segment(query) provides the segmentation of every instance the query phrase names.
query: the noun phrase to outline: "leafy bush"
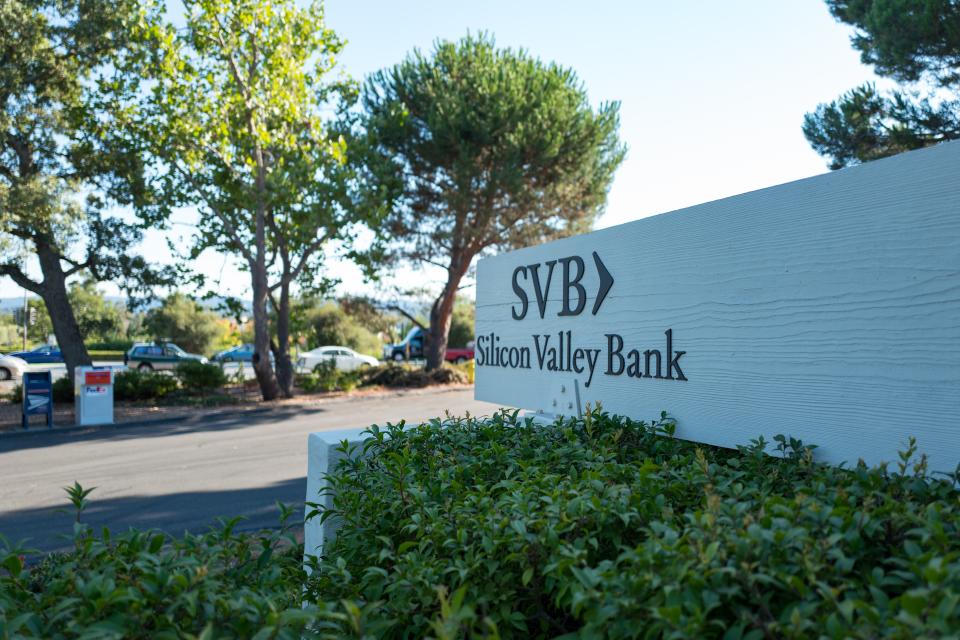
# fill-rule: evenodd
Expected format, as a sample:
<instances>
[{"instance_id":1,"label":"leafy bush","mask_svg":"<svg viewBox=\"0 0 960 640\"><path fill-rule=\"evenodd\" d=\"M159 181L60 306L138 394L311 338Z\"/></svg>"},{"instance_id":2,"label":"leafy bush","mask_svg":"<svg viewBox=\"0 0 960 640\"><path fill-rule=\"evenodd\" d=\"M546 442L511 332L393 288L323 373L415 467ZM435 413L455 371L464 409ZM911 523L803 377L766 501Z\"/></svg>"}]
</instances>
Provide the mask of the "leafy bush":
<instances>
[{"instance_id":1,"label":"leafy bush","mask_svg":"<svg viewBox=\"0 0 960 640\"><path fill-rule=\"evenodd\" d=\"M6 397L9 402L16 404L22 403L23 397L23 388L22 383L16 383L9 392Z\"/></svg>"},{"instance_id":2,"label":"leafy bush","mask_svg":"<svg viewBox=\"0 0 960 640\"><path fill-rule=\"evenodd\" d=\"M464 375L467 383L474 384L475 378L475 359L471 359L466 362L459 364L451 364L450 367Z\"/></svg>"},{"instance_id":3,"label":"leafy bush","mask_svg":"<svg viewBox=\"0 0 960 640\"><path fill-rule=\"evenodd\" d=\"M448 419L406 430L400 425L372 429L364 446L355 446L329 477L335 507L318 517L340 519L343 528L315 564L306 593L315 602L343 599L376 604L365 622L386 625L382 637L555 637L570 633L581 637L800 638L950 637L960 629L960 500L954 484L960 475L942 481L928 477L925 460L905 451L896 470L859 465L848 470L814 463L812 446L778 436L775 456L768 455L763 439L734 451L702 446L673 438L675 426L665 416L651 425L593 411L583 419L542 426L504 412L490 420Z\"/></svg>"},{"instance_id":4,"label":"leafy bush","mask_svg":"<svg viewBox=\"0 0 960 640\"><path fill-rule=\"evenodd\" d=\"M281 529L251 534L237 533L239 518L227 521L204 535L187 535L179 540L157 531L129 531L115 536L106 531L99 537L83 524L76 524L73 549L68 553L51 555L28 565L29 552L0 538L0 638L277 638L358 637L350 632L361 612L348 609L346 604L301 607L302 549L290 531L293 511L281 505ZM69 490L75 505L85 506L89 491L76 485Z\"/></svg>"},{"instance_id":5,"label":"leafy bush","mask_svg":"<svg viewBox=\"0 0 960 640\"><path fill-rule=\"evenodd\" d=\"M192 298L182 293L174 292L165 299L160 306L154 307L147 312L144 323L146 331L156 338L170 340L188 352L206 354L225 343L229 344L235 337L231 335L232 331L229 323L210 310L205 308Z\"/></svg>"},{"instance_id":6,"label":"leafy bush","mask_svg":"<svg viewBox=\"0 0 960 640\"><path fill-rule=\"evenodd\" d=\"M158 372L129 370L115 373L114 382L114 394L115 400L153 400L162 398L176 391L178 387L178 380L172 376Z\"/></svg>"},{"instance_id":7,"label":"leafy bush","mask_svg":"<svg viewBox=\"0 0 960 640\"><path fill-rule=\"evenodd\" d=\"M53 381L52 386L52 394L54 403L73 403L75 396L75 390L73 385L68 377L62 377Z\"/></svg>"},{"instance_id":8,"label":"leafy bush","mask_svg":"<svg viewBox=\"0 0 960 640\"><path fill-rule=\"evenodd\" d=\"M297 377L297 383L306 393L314 393L318 391L332 392L336 390L351 391L358 387L361 379L359 371L349 372L338 370L334 360L330 359L317 364L312 373L302 374Z\"/></svg>"},{"instance_id":9,"label":"leafy bush","mask_svg":"<svg viewBox=\"0 0 960 640\"><path fill-rule=\"evenodd\" d=\"M206 393L223 387L227 382L227 376L219 365L192 360L185 360L178 364L175 371L176 376L185 390L192 392Z\"/></svg>"},{"instance_id":10,"label":"leafy bush","mask_svg":"<svg viewBox=\"0 0 960 640\"><path fill-rule=\"evenodd\" d=\"M423 387L440 384L468 383L468 375L460 368L446 366L430 371L417 367L392 364L368 369L362 373L362 385L367 386L408 387Z\"/></svg>"},{"instance_id":11,"label":"leafy bush","mask_svg":"<svg viewBox=\"0 0 960 640\"><path fill-rule=\"evenodd\" d=\"M367 318L359 318L347 312L347 308L357 308L357 303L344 305L329 301L319 306L304 310L302 323L308 338L308 344L312 347L327 345L344 345L364 354L379 356L382 350L382 341L368 326L367 322L371 321L372 309L365 309Z\"/></svg>"},{"instance_id":12,"label":"leafy bush","mask_svg":"<svg viewBox=\"0 0 960 640\"><path fill-rule=\"evenodd\" d=\"M339 373L334 359L330 358L320 362L314 367L313 372L317 379L317 384L320 390L327 391L333 391L337 388L339 377Z\"/></svg>"}]
</instances>

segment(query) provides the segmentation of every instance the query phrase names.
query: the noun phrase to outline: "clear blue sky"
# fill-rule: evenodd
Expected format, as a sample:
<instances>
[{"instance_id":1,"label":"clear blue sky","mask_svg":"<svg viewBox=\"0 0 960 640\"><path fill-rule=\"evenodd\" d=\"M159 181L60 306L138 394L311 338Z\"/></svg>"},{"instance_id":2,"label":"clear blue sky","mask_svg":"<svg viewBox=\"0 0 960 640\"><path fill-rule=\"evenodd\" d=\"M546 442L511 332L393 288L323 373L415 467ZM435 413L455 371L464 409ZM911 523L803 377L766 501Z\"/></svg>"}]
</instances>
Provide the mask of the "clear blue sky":
<instances>
[{"instance_id":1,"label":"clear blue sky","mask_svg":"<svg viewBox=\"0 0 960 640\"><path fill-rule=\"evenodd\" d=\"M862 82L875 79L849 45L850 30L834 22L822 0L636 1L485 0L481 2L425 0L392 1L326 0L327 23L349 41L341 58L344 71L358 79L377 69L394 64L415 47L428 50L437 38L456 39L469 32L490 31L501 46L522 47L539 57L575 69L594 103L617 99L621 104L621 137L629 146L628 156L615 178L606 212L597 225L603 227L825 172L825 162L810 149L800 131L804 113ZM239 295L247 289L247 275L237 272L223 256L202 256L199 266L211 275L221 274L224 289ZM335 266L350 290L359 287L359 276L347 266ZM154 259L170 260L158 243L150 242Z\"/></svg>"}]
</instances>

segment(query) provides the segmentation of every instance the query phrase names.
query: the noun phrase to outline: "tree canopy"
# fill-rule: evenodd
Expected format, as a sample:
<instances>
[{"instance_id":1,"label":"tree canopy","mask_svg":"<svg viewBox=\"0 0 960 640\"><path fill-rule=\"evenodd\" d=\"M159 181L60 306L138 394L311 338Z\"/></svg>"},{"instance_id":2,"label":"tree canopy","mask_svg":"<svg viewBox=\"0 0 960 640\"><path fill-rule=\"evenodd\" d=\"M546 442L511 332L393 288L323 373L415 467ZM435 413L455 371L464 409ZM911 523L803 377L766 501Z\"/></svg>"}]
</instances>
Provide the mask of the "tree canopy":
<instances>
[{"instance_id":1,"label":"tree canopy","mask_svg":"<svg viewBox=\"0 0 960 640\"><path fill-rule=\"evenodd\" d=\"M322 264L331 241L352 239L353 208L345 206L349 178L343 139L328 126L329 111L339 109L355 95L354 83L333 73L343 42L326 24L319 1L300 8L293 0L236 2L229 0L186 0L186 25L182 30L169 26L155 33L156 60L144 72L155 86L130 124L151 154L158 185L168 206L193 205L202 211L193 245L185 254L192 259L209 247L238 257L251 278L255 354L254 366L264 399L291 393L292 367L289 355L290 288L296 282L312 288L322 279ZM276 375L270 365L271 331L268 307L272 305L276 313Z\"/></svg>"},{"instance_id":2,"label":"tree canopy","mask_svg":"<svg viewBox=\"0 0 960 640\"><path fill-rule=\"evenodd\" d=\"M225 346L220 339L225 333L229 333L229 323L212 311L201 306L197 301L182 293L173 293L164 300L161 306L151 309L146 315L144 326L154 339L173 341L186 351L203 355L208 355L217 347Z\"/></svg>"},{"instance_id":3,"label":"tree canopy","mask_svg":"<svg viewBox=\"0 0 960 640\"><path fill-rule=\"evenodd\" d=\"M864 63L872 66L878 75L891 78L902 85L901 89L883 93L871 83L855 88L832 102L820 105L804 119L803 132L813 148L828 159L834 169L946 141L960 138L960 3L948 0L827 0L831 13L840 21L855 28L852 43Z\"/></svg>"},{"instance_id":4,"label":"tree canopy","mask_svg":"<svg viewBox=\"0 0 960 640\"><path fill-rule=\"evenodd\" d=\"M572 70L543 62L522 51L498 49L490 36L468 36L458 42L438 42L430 55L415 51L399 64L371 75L362 93L364 139L357 149L367 154L365 179L370 192L389 199L391 213L383 230L396 240L396 257L439 267L447 271L443 289L432 306L427 351L428 368L442 364L456 293L476 256L484 252L517 248L589 230L605 205L607 192L625 151L618 139L618 103L604 103L594 110L581 83Z\"/></svg>"},{"instance_id":5,"label":"tree canopy","mask_svg":"<svg viewBox=\"0 0 960 640\"><path fill-rule=\"evenodd\" d=\"M136 0L83 1L79 0L1 0L0 5L0 274L41 297L51 313L53 328L72 376L73 367L91 362L67 294L66 280L77 274L115 282L133 292L142 292L163 279L129 248L140 240L140 229L107 212L111 206L137 203L145 211L151 207L144 185L139 152L109 125L121 96L137 89L126 70L129 62L144 54L133 34L156 17ZM40 279L31 278L29 265L33 261L39 264Z\"/></svg>"}]
</instances>

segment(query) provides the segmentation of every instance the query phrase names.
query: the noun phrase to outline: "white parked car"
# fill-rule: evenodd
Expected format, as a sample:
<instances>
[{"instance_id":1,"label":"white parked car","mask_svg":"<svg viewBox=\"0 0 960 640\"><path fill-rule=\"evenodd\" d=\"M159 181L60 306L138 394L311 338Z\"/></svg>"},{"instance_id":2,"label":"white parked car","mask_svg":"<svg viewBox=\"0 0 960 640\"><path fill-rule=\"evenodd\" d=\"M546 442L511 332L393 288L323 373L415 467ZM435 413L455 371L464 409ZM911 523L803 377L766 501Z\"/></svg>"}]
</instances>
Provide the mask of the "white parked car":
<instances>
[{"instance_id":1,"label":"white parked car","mask_svg":"<svg viewBox=\"0 0 960 640\"><path fill-rule=\"evenodd\" d=\"M23 373L27 370L28 366L27 362L20 358L13 356L7 356L0 354L0 381L13 380L18 380L22 379Z\"/></svg>"},{"instance_id":2,"label":"white parked car","mask_svg":"<svg viewBox=\"0 0 960 640\"><path fill-rule=\"evenodd\" d=\"M367 366L375 366L379 364L376 358L360 354L346 347L338 346L323 346L301 354L297 361L297 368L301 371L312 371L323 362L333 360L337 369L343 371L352 371Z\"/></svg>"}]
</instances>

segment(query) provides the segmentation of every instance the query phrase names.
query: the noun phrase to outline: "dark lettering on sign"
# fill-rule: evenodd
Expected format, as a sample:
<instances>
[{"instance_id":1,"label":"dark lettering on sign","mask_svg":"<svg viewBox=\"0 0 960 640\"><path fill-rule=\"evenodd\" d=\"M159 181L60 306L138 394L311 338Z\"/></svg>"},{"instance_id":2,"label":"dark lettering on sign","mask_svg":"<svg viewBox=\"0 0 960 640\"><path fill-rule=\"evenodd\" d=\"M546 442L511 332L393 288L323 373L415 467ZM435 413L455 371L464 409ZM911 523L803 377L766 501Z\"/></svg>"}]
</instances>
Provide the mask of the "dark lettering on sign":
<instances>
[{"instance_id":1,"label":"dark lettering on sign","mask_svg":"<svg viewBox=\"0 0 960 640\"><path fill-rule=\"evenodd\" d=\"M558 316L572 316L579 315L583 310L586 304L586 290L580 282L584 275L585 271L584 261L578 256L572 256L570 257L561 259L563 266L563 307ZM577 293L577 305L575 309L571 309L570 304L570 295L571 289L575 289ZM571 263L577 265L577 274L575 278L571 279L570 272L570 267Z\"/></svg>"},{"instance_id":2,"label":"dark lettering on sign","mask_svg":"<svg viewBox=\"0 0 960 640\"><path fill-rule=\"evenodd\" d=\"M543 371L583 374L587 376L584 386L590 388L604 349L584 347L576 344L572 329L550 334L532 334L533 350L528 346L509 346L501 344L501 337L493 333L478 336L476 343L476 366L518 369L536 369ZM641 350L637 348L626 350L624 338L618 334L606 334L606 369L601 372L609 376L625 376L638 379L687 380L680 366L680 360L686 352L673 349L673 329L667 329L664 333L666 340L666 360L659 349ZM667 375L663 375L663 362L667 363Z\"/></svg>"},{"instance_id":3,"label":"dark lettering on sign","mask_svg":"<svg viewBox=\"0 0 960 640\"><path fill-rule=\"evenodd\" d=\"M511 307L512 316L514 320L522 320L526 315L529 305L529 301L526 292L520 284L518 278L522 274L526 279L527 273L527 267L521 266L515 269L512 276L513 290L519 299L522 306L519 313L515 307Z\"/></svg>"},{"instance_id":4,"label":"dark lettering on sign","mask_svg":"<svg viewBox=\"0 0 960 640\"><path fill-rule=\"evenodd\" d=\"M603 348L589 348L575 345L573 330L564 330L554 334L532 334L533 347L501 345L501 337L493 333L479 336L476 341L476 365L480 367L495 367L581 374L586 376L585 388L590 387L603 353ZM513 320L523 320L529 311L531 296L525 284L532 283L532 293L541 319L545 318L555 268L559 262L562 270L559 317L579 316L586 308L588 292L582 281L587 273L587 263L581 256L573 255L543 262L515 267L512 276L512 289L518 301L510 307ZM606 340L605 368L602 373L609 376L625 376L630 378L687 381L680 362L686 352L674 349L673 328L665 329L665 348L630 348L622 335L614 333L603 334ZM599 283L591 313L597 314L614 284L614 279L596 251L592 255Z\"/></svg>"},{"instance_id":5,"label":"dark lettering on sign","mask_svg":"<svg viewBox=\"0 0 960 640\"><path fill-rule=\"evenodd\" d=\"M548 293L552 279L553 272L557 261L554 260L546 262L548 268L547 275L546 284L541 290L541 286L538 272L540 264L529 265L529 269L533 275L534 290L541 319L544 318Z\"/></svg>"},{"instance_id":6,"label":"dark lettering on sign","mask_svg":"<svg viewBox=\"0 0 960 640\"><path fill-rule=\"evenodd\" d=\"M561 299L562 307L557 316L579 316L586 307L588 293L582 282L587 272L585 260L579 256L569 256L554 260L515 267L512 276L512 289L517 298L518 304L511 306L511 315L514 320L523 320L526 316L529 308L530 296L522 281L532 283L534 296L541 319L545 318L547 303L549 299L554 270L558 262L562 265ZM596 316L614 283L614 279L596 251L592 255L599 279L599 287L594 302L591 313ZM546 266L545 281L541 280L540 266Z\"/></svg>"}]
</instances>

